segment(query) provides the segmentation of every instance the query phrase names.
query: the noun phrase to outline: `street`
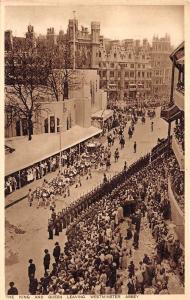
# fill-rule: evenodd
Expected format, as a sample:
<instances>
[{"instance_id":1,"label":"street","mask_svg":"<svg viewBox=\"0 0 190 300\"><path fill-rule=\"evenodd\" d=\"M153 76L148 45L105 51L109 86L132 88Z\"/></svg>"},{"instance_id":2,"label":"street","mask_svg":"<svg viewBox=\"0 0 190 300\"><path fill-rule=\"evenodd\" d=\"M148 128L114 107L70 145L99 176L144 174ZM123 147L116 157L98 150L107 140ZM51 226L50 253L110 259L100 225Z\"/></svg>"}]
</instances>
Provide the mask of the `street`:
<instances>
[{"instance_id":1,"label":"street","mask_svg":"<svg viewBox=\"0 0 190 300\"><path fill-rule=\"evenodd\" d=\"M5 246L5 255L6 261L5 265L6 279L6 290L10 281L14 281L19 291L19 294L28 294L28 275L27 273L28 261L31 257L36 265L36 277L39 278L43 276L43 257L45 248L49 249L50 254L57 240L62 246L65 241L65 234L64 232L52 240L48 240L47 224L50 214L49 207L45 209L40 207L38 210L34 204L32 207L28 207L27 199L25 199L20 202L5 210L5 216L6 222L5 231L6 235ZM120 150L120 146L117 139L111 149L112 153L111 162L111 167L107 174L108 178L122 170L125 162L129 165L150 151L152 147L156 145L158 138L163 138L167 136L167 125L159 116L159 109L157 109L156 118L153 119L154 123L154 130L151 132L151 122L153 121L146 117L146 123L142 124L139 118L137 125L136 123L133 137L129 141L128 132L129 122L127 125L124 132L126 144L123 150ZM56 201L56 211L58 211L65 207L78 198L89 191L103 181L103 175L105 171L101 170L93 170L91 179L86 180L86 175L81 179L82 186L77 188L76 189L74 184L71 188L71 192L70 197L64 198L58 197ZM119 160L115 164L113 154L117 147L119 148L120 156ZM134 154L134 140L137 144L137 150ZM33 185L33 189L40 184L37 180ZM48 179L56 175L52 173L48 175ZM144 236L144 232L142 230L141 239L143 240ZM25 189L29 189L28 185ZM15 197L13 193L11 197Z\"/></svg>"}]
</instances>

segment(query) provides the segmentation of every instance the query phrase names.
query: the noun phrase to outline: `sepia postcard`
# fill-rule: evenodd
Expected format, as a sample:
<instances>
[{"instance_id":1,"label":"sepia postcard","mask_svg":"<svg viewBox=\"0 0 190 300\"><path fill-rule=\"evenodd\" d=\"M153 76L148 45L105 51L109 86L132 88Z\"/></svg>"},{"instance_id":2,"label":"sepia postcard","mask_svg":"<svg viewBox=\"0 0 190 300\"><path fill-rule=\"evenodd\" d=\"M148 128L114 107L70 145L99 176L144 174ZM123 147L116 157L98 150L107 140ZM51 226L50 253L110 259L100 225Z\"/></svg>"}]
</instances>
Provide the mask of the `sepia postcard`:
<instances>
[{"instance_id":1,"label":"sepia postcard","mask_svg":"<svg viewBox=\"0 0 190 300\"><path fill-rule=\"evenodd\" d=\"M1 73L1 167L1 251L0 294L2 299L108 299L147 298L159 297L177 299L186 299L190 296L189 283L189 186L188 182L189 168L189 141L190 91L188 82L190 61L189 36L190 1L82 1L41 1L13 1L5 0L0 3Z\"/></svg>"}]
</instances>

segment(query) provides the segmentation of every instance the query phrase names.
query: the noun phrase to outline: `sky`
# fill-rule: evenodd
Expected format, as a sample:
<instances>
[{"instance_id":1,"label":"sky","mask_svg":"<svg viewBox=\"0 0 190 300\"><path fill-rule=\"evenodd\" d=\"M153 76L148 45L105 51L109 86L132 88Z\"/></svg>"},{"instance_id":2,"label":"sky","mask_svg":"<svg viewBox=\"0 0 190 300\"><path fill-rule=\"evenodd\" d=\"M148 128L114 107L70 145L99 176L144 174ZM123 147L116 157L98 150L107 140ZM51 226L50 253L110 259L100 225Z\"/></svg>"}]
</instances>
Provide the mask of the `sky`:
<instances>
[{"instance_id":1,"label":"sky","mask_svg":"<svg viewBox=\"0 0 190 300\"><path fill-rule=\"evenodd\" d=\"M57 34L60 29L66 31L68 22L68 20L73 18L73 10L76 10L76 18L78 19L79 29L81 25L90 28L91 21L96 21L100 22L101 33L104 37L112 39L123 39L128 38L141 39L146 38L151 42L153 35L164 36L167 32L170 36L172 45L177 47L184 39L184 13L183 6L177 5L143 5L130 6L128 5L89 5L74 5L60 6L9 6L5 7L5 30L11 29L14 36L24 36L29 24L33 25L36 34L46 34L48 27L54 27Z\"/></svg>"}]
</instances>

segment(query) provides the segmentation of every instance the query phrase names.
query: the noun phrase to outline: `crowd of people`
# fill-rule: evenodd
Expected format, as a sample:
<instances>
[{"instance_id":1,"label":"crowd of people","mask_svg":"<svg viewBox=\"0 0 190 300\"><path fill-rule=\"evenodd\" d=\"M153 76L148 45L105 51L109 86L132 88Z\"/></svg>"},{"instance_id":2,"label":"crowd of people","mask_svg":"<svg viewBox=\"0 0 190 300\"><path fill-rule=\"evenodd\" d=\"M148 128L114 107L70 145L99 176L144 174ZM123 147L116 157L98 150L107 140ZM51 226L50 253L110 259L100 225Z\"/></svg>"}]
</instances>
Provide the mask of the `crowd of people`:
<instances>
[{"instance_id":1,"label":"crowd of people","mask_svg":"<svg viewBox=\"0 0 190 300\"><path fill-rule=\"evenodd\" d=\"M60 234L66 228L67 241L63 246L56 243L52 254L45 248L44 253L44 276L39 281L35 278L35 274L30 274L29 287L30 294L47 294L51 295L68 294L150 294L168 294L168 284L169 278L174 273L178 274L182 284L184 284L184 253L176 234L170 227L170 204L167 193L168 177L174 167L174 154L163 154L149 164L149 156L141 159L109 181L105 181L100 187L81 198L64 210L57 213L52 209L51 221L55 230L55 236ZM150 231L154 241L152 251L148 254L144 253L139 262L135 258L135 253L142 244L140 240L142 231ZM50 223L48 226L49 238L53 238L49 229Z\"/></svg>"},{"instance_id":2,"label":"crowd of people","mask_svg":"<svg viewBox=\"0 0 190 300\"><path fill-rule=\"evenodd\" d=\"M31 166L13 174L6 176L5 181L5 195L10 194L16 190L25 186L36 180L38 180L42 178L46 175L51 172L55 172L59 168L60 164L60 154L56 154ZM92 153L89 154L87 145L94 142L95 138L92 138L80 144L80 152L78 146L71 148L62 152L61 159L61 167L67 166L67 168L72 166L75 174L81 174L81 167L85 173L86 171L86 167L91 163L89 162L96 164L98 160L97 158L100 153L104 164L101 166L106 166L107 158L104 159L104 154L106 157L108 150L101 147ZM119 111L115 110L114 113L112 123L109 127L109 129L105 122L104 134L109 134L109 131L113 129L113 136L117 137L120 126L125 127L127 123L127 120L123 114ZM76 161L78 161L78 166L76 162ZM67 171L70 172L70 170Z\"/></svg>"},{"instance_id":3,"label":"crowd of people","mask_svg":"<svg viewBox=\"0 0 190 300\"><path fill-rule=\"evenodd\" d=\"M129 168L125 162L123 171L109 180L104 173L103 183L59 212L56 211L56 195L63 197L70 195L70 187L73 183L76 188L81 185L81 176L86 176L87 181L92 175L91 171L92 167L104 170L109 170L111 163L111 148L114 144L115 139L119 139L122 151L125 144L123 132L128 121L121 112L117 111L117 119L120 125L107 134L107 147L100 144L96 147L96 151L88 152L85 143L80 154L77 148L63 154L61 163L63 167L51 181L44 180L42 186L37 188L33 193L30 189L28 196L29 205L36 203L37 207L41 206L50 208L51 215L48 221L48 238L51 240L66 232L67 241L63 244L55 242L55 247L52 253L45 249L43 258L44 276L39 279L35 277L36 269L33 259L29 259L28 275L29 279L29 293L33 295L90 294L169 294L168 286L169 278L174 273L178 275L182 285L184 285L184 251L174 231L170 226L171 210L168 195L168 175L180 206L184 210L184 173L180 171L177 161L173 153L168 153L167 141L160 141L151 153L132 164ZM49 172L54 172L59 166L59 154L26 170L25 179L28 183L41 178ZM141 239L143 232L149 232L152 237L153 248L147 255L146 251L138 261L135 252L142 247ZM130 129L133 134L137 120L137 112L132 111ZM18 187L17 178L9 176L11 192ZM11 281L8 295L18 294L18 290ZM115 148L114 156L115 162L119 159L119 149ZM137 148L136 142L134 142L134 153ZM33 171L36 166L39 171Z\"/></svg>"},{"instance_id":4,"label":"crowd of people","mask_svg":"<svg viewBox=\"0 0 190 300\"><path fill-rule=\"evenodd\" d=\"M101 167L105 166L108 170L110 167L110 147L114 145L114 140L119 137L119 142L122 150L125 145L124 130L128 122L130 121L130 125L128 131L129 140L132 137L135 129L135 125L138 120L138 116L145 116L146 112L146 108L130 107L122 109L115 106L112 120L109 126L105 125L103 132L104 135L107 135L108 143L107 149L100 146L99 151L94 151L94 158L91 152L90 157L87 148L87 144L93 142L94 138L80 144L80 152L78 146L72 148L67 150L63 151L61 157L61 163L60 162L60 154L54 155L20 171L5 177L5 195L8 195L20 188L42 178L49 173L54 172L61 166L73 167L75 175L81 173L81 170L78 170L82 167L85 171L86 165L90 164L89 161L90 161L96 165L97 159L97 153L100 154L101 160ZM75 165L77 160L78 160L80 166ZM83 157L80 155L83 154Z\"/></svg>"},{"instance_id":5,"label":"crowd of people","mask_svg":"<svg viewBox=\"0 0 190 300\"><path fill-rule=\"evenodd\" d=\"M34 165L12 175L6 177L5 182L5 195L9 194L22 187L34 181L42 178L49 173L54 172L60 167L60 156L61 155L57 154L38 163L34 164ZM95 141L92 139L80 146L80 154L77 146L73 148L63 152L61 158L61 169L66 169L65 172L66 177L75 177L76 174L86 174L88 168L89 169L91 164L95 164L97 160L97 156L102 149L100 148L93 152L89 154L87 146L90 142Z\"/></svg>"},{"instance_id":6,"label":"crowd of people","mask_svg":"<svg viewBox=\"0 0 190 300\"><path fill-rule=\"evenodd\" d=\"M172 189L175 195L175 199L177 200L180 207L183 212L184 212L184 204L185 206L184 195L185 184L184 179L185 181L184 175L184 171L181 171L178 163L174 155L173 157L171 157L169 162L170 168L170 174L169 172L172 188Z\"/></svg>"},{"instance_id":7,"label":"crowd of people","mask_svg":"<svg viewBox=\"0 0 190 300\"><path fill-rule=\"evenodd\" d=\"M178 81L177 86L177 90L182 93L184 94L184 82L180 81Z\"/></svg>"},{"instance_id":8,"label":"crowd of people","mask_svg":"<svg viewBox=\"0 0 190 300\"><path fill-rule=\"evenodd\" d=\"M183 121L177 124L176 125L174 129L174 135L180 145L183 152L183 154L185 149L184 148L184 121Z\"/></svg>"}]
</instances>

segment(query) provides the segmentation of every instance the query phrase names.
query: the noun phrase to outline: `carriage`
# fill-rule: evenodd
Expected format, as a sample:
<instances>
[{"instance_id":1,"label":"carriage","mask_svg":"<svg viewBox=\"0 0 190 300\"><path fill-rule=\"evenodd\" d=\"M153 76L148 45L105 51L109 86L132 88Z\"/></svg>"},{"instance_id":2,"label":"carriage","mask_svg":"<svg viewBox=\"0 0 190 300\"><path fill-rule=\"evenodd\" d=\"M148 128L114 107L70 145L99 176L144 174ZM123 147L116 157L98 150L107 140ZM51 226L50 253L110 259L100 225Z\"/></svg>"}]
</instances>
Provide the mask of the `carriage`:
<instances>
[{"instance_id":1,"label":"carriage","mask_svg":"<svg viewBox=\"0 0 190 300\"><path fill-rule=\"evenodd\" d=\"M155 117L155 109L149 109L147 113L147 114L150 118L151 119Z\"/></svg>"}]
</instances>

